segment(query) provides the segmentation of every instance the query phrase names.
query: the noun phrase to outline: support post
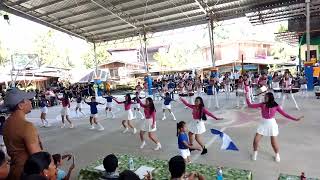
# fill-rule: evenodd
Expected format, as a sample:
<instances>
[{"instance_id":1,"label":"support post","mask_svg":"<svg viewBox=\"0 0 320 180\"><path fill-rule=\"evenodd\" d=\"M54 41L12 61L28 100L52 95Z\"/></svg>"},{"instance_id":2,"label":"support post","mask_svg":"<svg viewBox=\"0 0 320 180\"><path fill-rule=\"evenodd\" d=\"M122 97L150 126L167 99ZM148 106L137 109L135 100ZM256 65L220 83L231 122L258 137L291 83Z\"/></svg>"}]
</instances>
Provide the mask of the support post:
<instances>
[{"instance_id":1,"label":"support post","mask_svg":"<svg viewBox=\"0 0 320 180\"><path fill-rule=\"evenodd\" d=\"M307 0L305 1L306 5L306 36L307 52L307 56L306 61L310 61L310 0Z\"/></svg>"},{"instance_id":2,"label":"support post","mask_svg":"<svg viewBox=\"0 0 320 180\"><path fill-rule=\"evenodd\" d=\"M98 67L97 56L96 49L96 45L97 44L93 43L94 49L94 56L95 70L93 71L95 71L94 75L95 73L94 83L98 86L97 82L98 78L97 80L98 76ZM98 88L94 88L95 92L95 97L98 97Z\"/></svg>"},{"instance_id":3,"label":"support post","mask_svg":"<svg viewBox=\"0 0 320 180\"><path fill-rule=\"evenodd\" d=\"M148 56L147 45L147 40L146 33L147 33L145 28L143 29L143 33L144 49L144 57L146 66L146 70L147 74L146 80L148 87L148 94L151 95L152 95L152 81L151 74L149 72Z\"/></svg>"},{"instance_id":4,"label":"support post","mask_svg":"<svg viewBox=\"0 0 320 180\"><path fill-rule=\"evenodd\" d=\"M214 53L215 55L214 48L214 29L213 18L212 14L207 15L209 16L208 27L209 32L210 44L211 55L212 61L212 66L215 67L215 58Z\"/></svg>"},{"instance_id":5,"label":"support post","mask_svg":"<svg viewBox=\"0 0 320 180\"><path fill-rule=\"evenodd\" d=\"M241 71L241 75L244 75L244 57L242 53L241 58L241 64L242 66Z\"/></svg>"}]
</instances>

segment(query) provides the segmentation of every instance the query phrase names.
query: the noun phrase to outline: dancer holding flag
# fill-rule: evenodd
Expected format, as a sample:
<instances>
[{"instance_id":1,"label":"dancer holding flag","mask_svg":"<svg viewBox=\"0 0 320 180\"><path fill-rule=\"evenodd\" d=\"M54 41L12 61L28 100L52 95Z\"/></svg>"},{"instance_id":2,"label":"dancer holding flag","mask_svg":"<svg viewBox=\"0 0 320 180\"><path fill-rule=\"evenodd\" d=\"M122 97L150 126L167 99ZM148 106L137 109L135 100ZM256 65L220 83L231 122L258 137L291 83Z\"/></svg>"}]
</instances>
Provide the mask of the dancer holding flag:
<instances>
[{"instance_id":1,"label":"dancer holding flag","mask_svg":"<svg viewBox=\"0 0 320 180\"><path fill-rule=\"evenodd\" d=\"M260 141L263 136L267 136L271 137L271 144L275 153L276 153L275 158L275 162L280 162L279 145L278 147L277 139L278 133L279 135L278 125L274 117L275 117L276 112L278 112L285 117L292 120L297 121L301 120L304 117L295 118L291 116L282 110L282 108L276 103L274 99L274 95L270 92L266 93L264 98L264 102L263 103L253 104L249 101L248 93L246 90L246 101L248 105L249 108L260 108L261 110L262 119L260 124L258 127L253 143L253 149L254 151L252 156L252 160L256 161L258 152L258 146Z\"/></svg>"},{"instance_id":2,"label":"dancer holding flag","mask_svg":"<svg viewBox=\"0 0 320 180\"><path fill-rule=\"evenodd\" d=\"M193 121L191 121L190 126L190 132L187 134L189 135L190 145L193 145L193 135L195 135L195 139L202 148L202 152L201 155L203 155L207 153L207 150L204 144L201 139L201 134L203 134L206 130L204 122L205 121L207 120L206 114L207 115L217 120L221 120L224 118L217 118L204 107L203 99L201 97L197 97L195 100L195 105L189 104L186 100L181 97L180 98L180 99L185 105L191 109L192 109Z\"/></svg>"}]
</instances>

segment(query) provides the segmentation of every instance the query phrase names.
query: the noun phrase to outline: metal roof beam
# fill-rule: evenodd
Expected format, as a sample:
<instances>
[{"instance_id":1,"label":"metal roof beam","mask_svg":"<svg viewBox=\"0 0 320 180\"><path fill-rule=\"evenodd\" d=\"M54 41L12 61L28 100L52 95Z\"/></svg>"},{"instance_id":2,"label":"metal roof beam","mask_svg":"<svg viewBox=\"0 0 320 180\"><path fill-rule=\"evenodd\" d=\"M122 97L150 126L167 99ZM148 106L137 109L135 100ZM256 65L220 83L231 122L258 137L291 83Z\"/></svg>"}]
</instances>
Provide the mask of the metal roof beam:
<instances>
[{"instance_id":1,"label":"metal roof beam","mask_svg":"<svg viewBox=\"0 0 320 180\"><path fill-rule=\"evenodd\" d=\"M19 5L23 3L25 3L31 0L19 0L15 2L11 2L7 4L10 6L14 6Z\"/></svg>"},{"instance_id":2,"label":"metal roof beam","mask_svg":"<svg viewBox=\"0 0 320 180\"><path fill-rule=\"evenodd\" d=\"M195 0L195 1L201 10L204 14L207 14L207 11L208 7L206 3L202 0Z\"/></svg>"},{"instance_id":3,"label":"metal roof beam","mask_svg":"<svg viewBox=\"0 0 320 180\"><path fill-rule=\"evenodd\" d=\"M61 0L56 0L54 1L50 1L37 6L35 6L31 8L29 8L27 12L34 11L38 9L42 9L40 8L51 6L56 4L62 2Z\"/></svg>"},{"instance_id":4,"label":"metal roof beam","mask_svg":"<svg viewBox=\"0 0 320 180\"><path fill-rule=\"evenodd\" d=\"M75 3L74 5L63 8L58 9L53 11L48 12L40 15L39 17L47 16L61 12L71 9L76 8L80 6L86 5L87 4L91 2L87 0L85 1L83 1L79 3Z\"/></svg>"},{"instance_id":5,"label":"metal roof beam","mask_svg":"<svg viewBox=\"0 0 320 180\"><path fill-rule=\"evenodd\" d=\"M162 22L166 21L165 17L166 18L168 16L176 15L175 12L166 12L169 11L177 9L174 7L171 8L165 10L167 11L163 11L168 13L161 14L160 15L158 10L158 14L155 14L152 12L144 14L146 15L146 18L143 17L143 15L136 16L135 15L136 19L141 22L136 24L138 25L137 26L141 25L146 22L152 20L156 20ZM100 24L98 25L106 24L105 26L96 28L97 29L88 29L88 31L94 31L99 29L103 29L107 28L111 26L109 23L115 22L112 20L106 20L108 21L103 21L94 23L93 22L91 26L96 26L94 25ZM190 13L190 11L194 12L195 11L199 11L198 8L194 7L189 7L186 9L184 9L186 14ZM87 26L83 25L85 26L79 26L79 28L85 28L91 27L89 26L91 25ZM160 20L163 18L164 20ZM139 18L136 17L141 17ZM162 18L160 18L161 16Z\"/></svg>"},{"instance_id":6,"label":"metal roof beam","mask_svg":"<svg viewBox=\"0 0 320 180\"><path fill-rule=\"evenodd\" d=\"M188 20L189 18L182 16L184 17L179 17L168 19L167 22L159 23L150 23L146 24L148 27L146 29L148 32L150 28L151 30L153 25L154 26L161 24L160 25L164 24L162 25L166 24L166 26L171 26L171 24L177 24L177 22L184 22ZM111 34L115 33L128 31L128 28L121 28L123 29L119 29L111 31L105 31L97 33L92 33L96 36L100 36L106 34L110 35ZM203 19L204 23L206 22L205 18L204 18L202 13L199 15L198 15L191 17L192 19L199 18L199 17Z\"/></svg>"},{"instance_id":7,"label":"metal roof beam","mask_svg":"<svg viewBox=\"0 0 320 180\"><path fill-rule=\"evenodd\" d=\"M134 28L137 28L135 24L138 22L130 16L128 15L123 11L121 13L121 11L119 12L115 6L113 6L110 2L108 7L107 5L107 7L102 4L101 4L95 0L91 0L91 2L92 2L98 6L112 14L117 17L121 20L125 22Z\"/></svg>"},{"instance_id":8,"label":"metal roof beam","mask_svg":"<svg viewBox=\"0 0 320 180\"><path fill-rule=\"evenodd\" d=\"M50 23L38 18L39 17L35 17L28 14L19 10L9 7L1 3L0 4L0 9L4 11L15 15L29 20L43 25L54 29L65 33L76 37L90 41L90 40L88 37L80 35L67 29L63 28L60 27L54 24Z\"/></svg>"},{"instance_id":9,"label":"metal roof beam","mask_svg":"<svg viewBox=\"0 0 320 180\"><path fill-rule=\"evenodd\" d=\"M92 33L92 34L99 35L111 33L116 32L122 31L127 29L127 28L124 24L123 26L117 27L111 29L106 27L100 27L93 30L89 30L88 32ZM155 19L149 19L149 20L142 23L137 24L138 27L143 27L143 25L147 25L146 26L162 23L165 23L170 24L171 21L179 20L187 18L188 19L190 18L183 16L179 16L181 17L177 17L167 18L166 21L164 21L160 22ZM203 14L199 12L198 11L200 10L196 9L197 12L190 12L190 14L193 13L192 14L191 18L195 16L199 16L199 15L203 16ZM93 33L95 32L100 30L105 30L105 31L98 33ZM203 18L205 19L204 16ZM147 23L148 22L150 23Z\"/></svg>"},{"instance_id":10,"label":"metal roof beam","mask_svg":"<svg viewBox=\"0 0 320 180\"><path fill-rule=\"evenodd\" d=\"M119 18L113 18L107 19L110 17L112 17L113 16L108 16L106 15L110 15L110 13L106 14L103 14L89 17L85 18L76 21L72 21L61 25L63 26L71 23L72 24L83 22L94 19L104 16L106 16L105 18L108 20L105 21L113 21ZM130 15L134 17L134 16L143 14L144 12L145 7L140 4L137 5L133 6L132 6L129 8L123 8L122 11L126 11L130 10L131 11L135 11L139 9L141 9L141 12L132 14ZM160 4L169 2L171 0L164 0L160 1L156 1L148 3L148 8L152 8L154 5L158 5ZM74 16L67 16L65 17L61 17L60 20L62 20L66 18L72 17ZM172 5L171 5L168 7L164 6L160 6L164 8L160 8L163 9L165 8L163 7L169 8L170 7L172 8ZM85 12L81 12L81 14L74 14L75 16L77 15L81 15L87 11L83 11ZM178 3L185 5L185 2L181 3ZM94 9L94 11L99 9L101 8L96 8L98 9ZM189 0L187 1L192 1L193 3L193 0ZM116 6L119 5L118 3Z\"/></svg>"}]
</instances>

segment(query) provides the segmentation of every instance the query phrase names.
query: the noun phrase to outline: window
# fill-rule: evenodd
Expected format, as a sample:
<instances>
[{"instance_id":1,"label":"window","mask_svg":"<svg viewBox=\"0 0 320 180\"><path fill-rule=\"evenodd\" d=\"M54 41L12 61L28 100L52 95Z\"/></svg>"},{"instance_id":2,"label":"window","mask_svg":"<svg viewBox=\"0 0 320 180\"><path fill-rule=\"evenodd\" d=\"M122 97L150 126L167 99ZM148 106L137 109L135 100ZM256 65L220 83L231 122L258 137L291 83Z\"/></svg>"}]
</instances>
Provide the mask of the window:
<instances>
[{"instance_id":1,"label":"window","mask_svg":"<svg viewBox=\"0 0 320 180\"><path fill-rule=\"evenodd\" d=\"M110 74L111 78L117 78L119 76L118 73L118 69L110 69Z\"/></svg>"}]
</instances>

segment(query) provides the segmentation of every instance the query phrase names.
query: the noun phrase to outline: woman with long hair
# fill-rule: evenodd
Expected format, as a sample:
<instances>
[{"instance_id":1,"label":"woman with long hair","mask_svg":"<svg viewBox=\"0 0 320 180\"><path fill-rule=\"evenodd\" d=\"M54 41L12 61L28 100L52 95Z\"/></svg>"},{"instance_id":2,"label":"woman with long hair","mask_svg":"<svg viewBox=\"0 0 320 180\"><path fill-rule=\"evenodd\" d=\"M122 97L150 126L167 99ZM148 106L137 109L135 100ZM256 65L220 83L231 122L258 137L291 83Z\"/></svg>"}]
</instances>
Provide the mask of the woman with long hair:
<instances>
[{"instance_id":1,"label":"woman with long hair","mask_svg":"<svg viewBox=\"0 0 320 180\"><path fill-rule=\"evenodd\" d=\"M126 100L121 102L119 101L115 98L113 98L117 104L124 104L124 108L127 113L127 119L122 121L122 124L125 129L124 129L123 133L125 133L129 131L129 128L128 127L132 128L133 132L133 134L136 134L137 130L136 129L131 122L134 118L133 113L131 107L132 103L133 104L130 94L126 94L125 99Z\"/></svg>"},{"instance_id":2,"label":"woman with long hair","mask_svg":"<svg viewBox=\"0 0 320 180\"><path fill-rule=\"evenodd\" d=\"M148 135L151 141L152 140L156 145L157 146L153 149L156 151L161 149L162 148L161 144L156 135L155 132L157 130L156 125L156 111L152 98L148 97L145 101L145 104L141 102L142 101L138 98L138 94L136 94L137 99L139 103L144 110L145 116L145 120L142 126L141 125L140 135L140 139L142 143L140 147L142 150L146 144L144 137L145 132L148 132Z\"/></svg>"},{"instance_id":3,"label":"woman with long hair","mask_svg":"<svg viewBox=\"0 0 320 180\"><path fill-rule=\"evenodd\" d=\"M41 114L40 113L40 118L42 123L41 127L49 127L50 125L46 118L46 116L48 112L48 101L45 97L45 95L41 95L40 99L40 103L39 103Z\"/></svg>"},{"instance_id":4,"label":"woman with long hair","mask_svg":"<svg viewBox=\"0 0 320 180\"><path fill-rule=\"evenodd\" d=\"M303 116L296 118L291 116L282 110L282 109L275 101L273 94L270 92L266 93L264 97L264 102L256 104L252 104L249 99L246 91L246 101L248 105L249 108L260 108L261 110L262 119L260 124L257 129L253 143L253 151L252 160L256 161L258 152L258 146L260 141L263 136L267 136L271 137L271 144L276 155L275 156L275 160L276 162L280 162L279 148L277 141L277 137L279 133L277 122L276 123L275 116L276 112L278 112L285 117L292 120L297 121L302 120Z\"/></svg>"},{"instance_id":5,"label":"woman with long hair","mask_svg":"<svg viewBox=\"0 0 320 180\"><path fill-rule=\"evenodd\" d=\"M74 128L74 126L70 119L69 120L70 109L69 111L70 107L70 101L68 95L65 93L64 93L62 98L57 98L61 101L62 107L62 108L60 112L61 114L62 124L61 128L64 128L65 126L65 120L63 119L67 118L66 119L70 124L70 128Z\"/></svg>"},{"instance_id":6,"label":"woman with long hair","mask_svg":"<svg viewBox=\"0 0 320 180\"><path fill-rule=\"evenodd\" d=\"M194 105L190 104L184 99L180 97L180 99L183 103L184 104L191 109L192 109L193 121L190 122L190 130L188 134L189 136L190 145L193 145L193 137L195 134L195 139L202 148L202 155L207 153L207 149L206 149L204 144L202 141L201 136L206 130L204 121L206 121L207 120L206 115L207 115L217 120L222 120L222 118L218 118L216 117L206 109L204 105L203 100L201 97L197 97L195 100L195 104Z\"/></svg>"}]
</instances>

